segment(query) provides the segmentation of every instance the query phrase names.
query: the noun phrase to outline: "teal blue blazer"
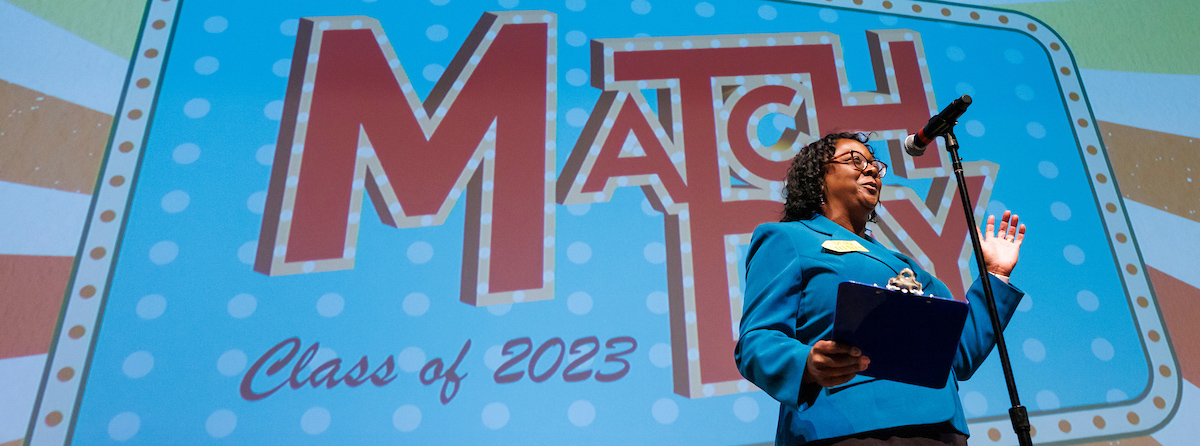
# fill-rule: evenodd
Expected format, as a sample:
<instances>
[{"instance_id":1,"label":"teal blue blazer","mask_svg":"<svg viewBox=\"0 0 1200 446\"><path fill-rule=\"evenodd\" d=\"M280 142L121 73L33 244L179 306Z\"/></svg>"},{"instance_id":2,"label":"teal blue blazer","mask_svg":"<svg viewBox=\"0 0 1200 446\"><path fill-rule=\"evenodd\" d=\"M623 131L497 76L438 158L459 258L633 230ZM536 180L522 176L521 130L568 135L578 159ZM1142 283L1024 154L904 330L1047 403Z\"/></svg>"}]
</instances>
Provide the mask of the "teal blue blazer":
<instances>
[{"instance_id":1,"label":"teal blue blazer","mask_svg":"<svg viewBox=\"0 0 1200 446\"><path fill-rule=\"evenodd\" d=\"M967 380L995 346L995 338L980 281L976 280L967 293L970 308L951 373L944 388L935 389L858 375L846 384L827 388L801 382L810 346L830 333L839 283L847 280L882 284L905 268L912 269L928 294L950 296L948 288L907 256L888 249L871 239L860 237L821 215L803 221L762 224L755 230L747 256L744 307L734 358L742 375L781 403L776 440L776 445L797 445L812 441L901 426L951 423L960 433L969 434L958 392L957 380ZM991 283L1002 323L1006 326L1024 293L993 276ZM824 249L822 243L829 240L855 240L869 251L840 253Z\"/></svg>"}]
</instances>

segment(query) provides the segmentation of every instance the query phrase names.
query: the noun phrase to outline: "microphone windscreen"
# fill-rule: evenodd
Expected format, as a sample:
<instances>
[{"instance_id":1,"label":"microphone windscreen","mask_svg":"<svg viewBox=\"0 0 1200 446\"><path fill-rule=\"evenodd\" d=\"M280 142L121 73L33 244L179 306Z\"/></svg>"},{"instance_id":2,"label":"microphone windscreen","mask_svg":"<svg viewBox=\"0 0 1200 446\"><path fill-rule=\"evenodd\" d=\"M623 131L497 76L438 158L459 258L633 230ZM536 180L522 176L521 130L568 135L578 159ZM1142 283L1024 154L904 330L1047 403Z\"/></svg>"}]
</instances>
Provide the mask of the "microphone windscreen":
<instances>
[{"instance_id":1,"label":"microphone windscreen","mask_svg":"<svg viewBox=\"0 0 1200 446\"><path fill-rule=\"evenodd\" d=\"M924 153L926 149L925 145L918 144L915 134L910 134L904 141L904 148L907 154L914 157L920 156Z\"/></svg>"}]
</instances>

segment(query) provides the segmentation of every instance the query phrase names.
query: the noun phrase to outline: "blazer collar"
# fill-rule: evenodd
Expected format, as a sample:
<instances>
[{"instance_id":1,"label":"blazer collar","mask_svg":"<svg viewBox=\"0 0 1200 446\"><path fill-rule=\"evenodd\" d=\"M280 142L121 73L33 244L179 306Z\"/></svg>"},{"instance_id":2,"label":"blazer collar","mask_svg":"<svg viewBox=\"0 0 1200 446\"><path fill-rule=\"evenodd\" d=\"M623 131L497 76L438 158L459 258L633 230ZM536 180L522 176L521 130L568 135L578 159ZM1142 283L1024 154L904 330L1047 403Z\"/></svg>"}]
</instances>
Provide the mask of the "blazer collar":
<instances>
[{"instance_id":1,"label":"blazer collar","mask_svg":"<svg viewBox=\"0 0 1200 446\"><path fill-rule=\"evenodd\" d=\"M799 221L812 230L827 236L829 240L852 240L866 243L862 244L868 251L864 252L858 251L849 254L862 254L882 263L898 274L900 270L910 266L896 255L872 239L861 237L824 216L819 214L808 220Z\"/></svg>"}]
</instances>

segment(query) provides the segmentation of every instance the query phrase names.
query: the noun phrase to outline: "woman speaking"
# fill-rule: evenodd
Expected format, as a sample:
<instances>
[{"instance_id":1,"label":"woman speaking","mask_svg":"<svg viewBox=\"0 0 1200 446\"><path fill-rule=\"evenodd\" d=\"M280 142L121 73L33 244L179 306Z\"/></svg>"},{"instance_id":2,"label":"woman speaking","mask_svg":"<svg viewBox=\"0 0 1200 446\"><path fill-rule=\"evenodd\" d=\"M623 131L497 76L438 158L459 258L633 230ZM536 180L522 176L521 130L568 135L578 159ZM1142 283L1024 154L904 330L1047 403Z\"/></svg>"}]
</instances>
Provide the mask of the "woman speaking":
<instances>
[{"instance_id":1,"label":"woman speaking","mask_svg":"<svg viewBox=\"0 0 1200 446\"><path fill-rule=\"evenodd\" d=\"M833 133L804 147L794 158L787 175L783 221L761 225L755 230L747 258L744 309L734 358L742 375L781 403L776 440L777 445L965 445L969 430L957 391L957 380L968 379L993 348L996 338L985 306L982 286L978 278L967 292L969 311L950 374L945 385L937 389L856 375L870 367L870 359L853 346L828 340L840 282L885 283L906 268L911 269L927 294L949 298L950 289L908 257L886 248L865 232L867 222L873 221L887 165L875 159L863 133ZM1009 284L1008 278L1016 264L1025 229L1007 210L996 227L995 216L989 216L981 243L1001 322L1006 325L1023 293Z\"/></svg>"}]
</instances>

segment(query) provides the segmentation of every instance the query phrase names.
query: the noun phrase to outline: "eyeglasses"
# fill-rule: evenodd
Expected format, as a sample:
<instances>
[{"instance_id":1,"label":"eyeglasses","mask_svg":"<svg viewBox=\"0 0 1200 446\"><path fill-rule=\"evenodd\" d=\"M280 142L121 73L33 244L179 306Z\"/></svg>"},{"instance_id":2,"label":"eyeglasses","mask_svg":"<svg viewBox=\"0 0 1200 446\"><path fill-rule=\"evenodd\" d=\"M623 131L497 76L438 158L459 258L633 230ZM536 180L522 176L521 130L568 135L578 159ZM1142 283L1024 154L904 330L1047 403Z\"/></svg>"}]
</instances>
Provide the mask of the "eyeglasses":
<instances>
[{"instance_id":1,"label":"eyeglasses","mask_svg":"<svg viewBox=\"0 0 1200 446\"><path fill-rule=\"evenodd\" d=\"M874 166L876 170L875 177L881 179L886 175L888 164L878 160L874 160L868 161L867 159L857 152L850 152L850 158L843 160L831 160L826 163L849 164L857 170L865 173L868 166Z\"/></svg>"}]
</instances>

